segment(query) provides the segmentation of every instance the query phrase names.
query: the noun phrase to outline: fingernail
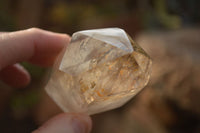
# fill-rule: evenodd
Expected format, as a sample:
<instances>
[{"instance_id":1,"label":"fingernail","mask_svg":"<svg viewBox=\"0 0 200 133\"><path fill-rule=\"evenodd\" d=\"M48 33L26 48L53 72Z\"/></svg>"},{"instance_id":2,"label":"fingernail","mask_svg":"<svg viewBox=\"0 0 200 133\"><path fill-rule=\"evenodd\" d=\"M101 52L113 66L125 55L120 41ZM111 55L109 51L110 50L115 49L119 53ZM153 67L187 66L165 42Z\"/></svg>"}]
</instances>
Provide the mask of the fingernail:
<instances>
[{"instance_id":1,"label":"fingernail","mask_svg":"<svg viewBox=\"0 0 200 133\"><path fill-rule=\"evenodd\" d=\"M73 133L89 133L91 129L91 120L89 116L81 114L82 115L76 115L73 119L72 121L74 130L75 132Z\"/></svg>"}]
</instances>

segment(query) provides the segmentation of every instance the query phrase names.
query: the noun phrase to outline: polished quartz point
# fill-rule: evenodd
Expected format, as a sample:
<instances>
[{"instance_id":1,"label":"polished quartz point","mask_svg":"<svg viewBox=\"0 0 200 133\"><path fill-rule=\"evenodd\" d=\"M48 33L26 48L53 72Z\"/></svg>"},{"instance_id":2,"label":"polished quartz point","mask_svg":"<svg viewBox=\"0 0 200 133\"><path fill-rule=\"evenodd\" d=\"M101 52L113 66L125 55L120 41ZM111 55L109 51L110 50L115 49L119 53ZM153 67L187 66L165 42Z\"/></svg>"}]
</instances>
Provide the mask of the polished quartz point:
<instances>
[{"instance_id":1,"label":"polished quartz point","mask_svg":"<svg viewBox=\"0 0 200 133\"><path fill-rule=\"evenodd\" d=\"M119 107L123 105L141 90L147 83L149 79L150 75L151 66L152 62L149 56L145 53L143 49L134 42L127 34L124 30L117 28L108 28L104 29L100 29L80 31L73 34L72 39L70 43L63 51L55 63L50 79L46 87L46 91L61 108L66 112L79 112L83 113L92 114L98 113Z\"/></svg>"}]
</instances>

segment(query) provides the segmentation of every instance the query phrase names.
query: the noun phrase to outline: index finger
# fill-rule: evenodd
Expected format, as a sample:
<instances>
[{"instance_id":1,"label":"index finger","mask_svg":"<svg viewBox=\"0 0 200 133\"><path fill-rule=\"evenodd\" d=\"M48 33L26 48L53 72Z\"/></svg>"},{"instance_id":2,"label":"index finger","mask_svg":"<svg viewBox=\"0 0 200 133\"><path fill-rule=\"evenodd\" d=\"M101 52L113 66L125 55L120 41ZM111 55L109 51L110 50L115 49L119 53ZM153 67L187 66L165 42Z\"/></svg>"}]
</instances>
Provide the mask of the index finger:
<instances>
[{"instance_id":1,"label":"index finger","mask_svg":"<svg viewBox=\"0 0 200 133\"><path fill-rule=\"evenodd\" d=\"M43 66L47 66L52 64L54 59L63 48L69 43L70 39L69 35L63 34L55 33L35 28L31 28L31 29L20 31L0 34L0 70L5 67L12 64L23 61L29 61L35 64L41 65Z\"/></svg>"}]
</instances>

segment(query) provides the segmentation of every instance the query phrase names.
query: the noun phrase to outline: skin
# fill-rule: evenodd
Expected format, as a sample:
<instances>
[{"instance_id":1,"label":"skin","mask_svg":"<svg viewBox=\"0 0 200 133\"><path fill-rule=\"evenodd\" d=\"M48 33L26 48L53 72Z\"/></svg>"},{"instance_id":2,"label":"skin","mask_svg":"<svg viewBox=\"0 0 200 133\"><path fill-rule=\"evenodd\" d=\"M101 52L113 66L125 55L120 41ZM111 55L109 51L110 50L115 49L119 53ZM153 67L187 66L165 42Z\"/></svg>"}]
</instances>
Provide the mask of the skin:
<instances>
[{"instance_id":1,"label":"skin","mask_svg":"<svg viewBox=\"0 0 200 133\"><path fill-rule=\"evenodd\" d=\"M0 80L16 88L20 88L24 87L29 84L31 79L29 74L18 62L26 61L40 66L47 67L52 65L55 59L61 50L70 42L70 38L68 35L64 34L55 33L35 28L19 31L14 32L0 33ZM67 113L63 113L56 116L48 121L32 133L89 133L91 129L92 124L91 119L88 115L84 114Z\"/></svg>"}]
</instances>

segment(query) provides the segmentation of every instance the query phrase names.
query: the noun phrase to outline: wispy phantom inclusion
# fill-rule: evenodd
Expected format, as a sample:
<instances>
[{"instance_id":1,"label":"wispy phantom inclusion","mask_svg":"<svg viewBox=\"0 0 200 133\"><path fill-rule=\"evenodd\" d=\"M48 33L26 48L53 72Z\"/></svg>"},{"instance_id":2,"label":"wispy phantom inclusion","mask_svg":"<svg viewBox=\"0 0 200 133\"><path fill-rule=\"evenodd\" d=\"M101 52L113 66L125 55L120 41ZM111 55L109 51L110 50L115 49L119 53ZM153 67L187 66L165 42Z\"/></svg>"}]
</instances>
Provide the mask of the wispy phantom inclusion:
<instances>
[{"instance_id":1,"label":"wispy phantom inclusion","mask_svg":"<svg viewBox=\"0 0 200 133\"><path fill-rule=\"evenodd\" d=\"M145 53L143 49L138 46L127 34L124 30L117 28L108 28L106 29L101 29L81 31L77 32L73 34L72 39L69 45L63 51L55 64L51 77L46 87L46 90L48 93L61 108L66 112L80 112L84 113L93 114L119 107L124 104L142 89L147 83L150 77L150 73L151 67L152 62L149 56Z\"/></svg>"}]
</instances>

